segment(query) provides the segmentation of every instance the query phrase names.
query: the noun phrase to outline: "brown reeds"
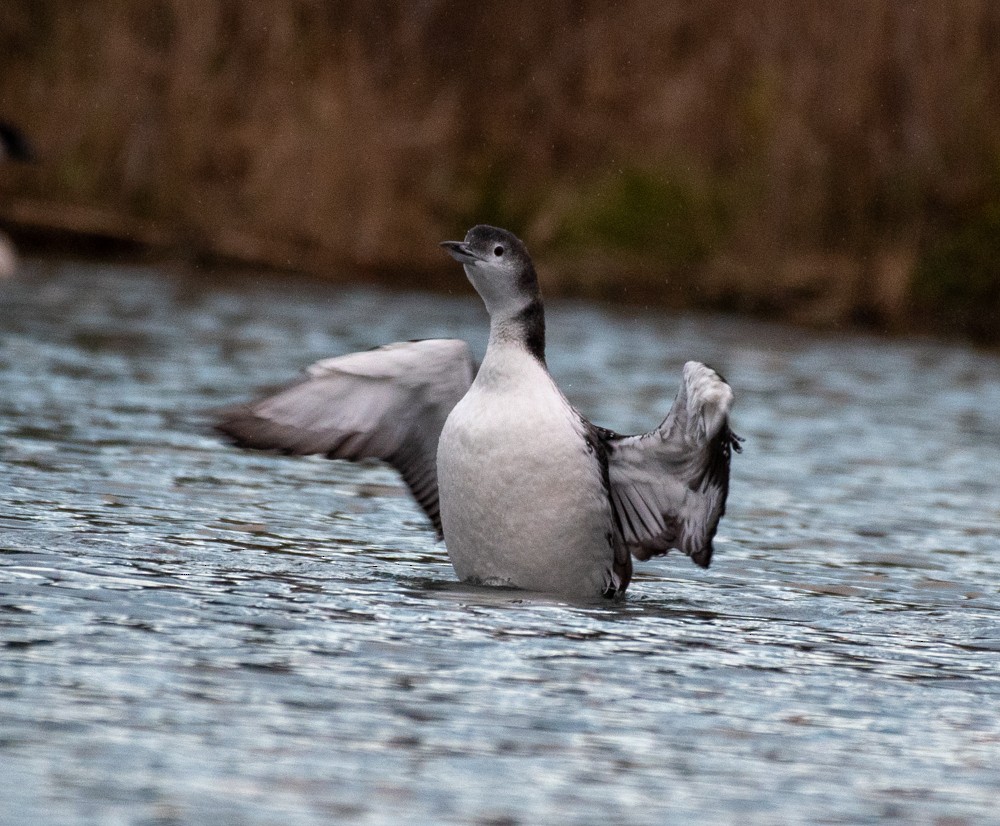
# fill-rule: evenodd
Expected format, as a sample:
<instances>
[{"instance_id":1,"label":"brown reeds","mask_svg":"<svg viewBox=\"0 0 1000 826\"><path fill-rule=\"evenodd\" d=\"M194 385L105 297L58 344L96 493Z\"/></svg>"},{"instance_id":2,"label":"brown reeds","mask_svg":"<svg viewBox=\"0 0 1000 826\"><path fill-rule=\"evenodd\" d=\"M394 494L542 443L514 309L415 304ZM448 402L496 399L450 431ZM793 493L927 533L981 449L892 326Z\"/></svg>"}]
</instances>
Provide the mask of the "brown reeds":
<instances>
[{"instance_id":1,"label":"brown reeds","mask_svg":"<svg viewBox=\"0 0 1000 826\"><path fill-rule=\"evenodd\" d=\"M322 272L344 265L419 275L442 265L434 242L478 221L501 222L522 233L549 266L550 282L577 291L612 295L627 287L633 296L781 313L809 321L911 323L914 311L936 301L957 227L977 219L995 204L1000 137L1000 5L989 0L808 3L626 0L616 4L585 2L331 2L295 0L265 4L179 0L68 3L8 0L0 8L0 115L22 121L44 157L34 171L7 179L7 218L38 207L68 205L123 218L193 252Z\"/></svg>"}]
</instances>

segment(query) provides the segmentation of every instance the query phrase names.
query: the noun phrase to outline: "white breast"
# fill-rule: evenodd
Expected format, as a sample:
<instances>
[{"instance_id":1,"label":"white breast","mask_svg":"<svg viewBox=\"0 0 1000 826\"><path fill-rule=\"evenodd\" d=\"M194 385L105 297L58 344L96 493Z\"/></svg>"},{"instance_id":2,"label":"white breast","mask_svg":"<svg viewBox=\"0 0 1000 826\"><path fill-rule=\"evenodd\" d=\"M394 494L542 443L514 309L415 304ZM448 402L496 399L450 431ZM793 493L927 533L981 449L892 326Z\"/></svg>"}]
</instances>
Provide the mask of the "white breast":
<instances>
[{"instance_id":1,"label":"white breast","mask_svg":"<svg viewBox=\"0 0 1000 826\"><path fill-rule=\"evenodd\" d=\"M448 553L460 579L491 584L507 584L522 588L584 595L601 594L608 584L613 558L610 505L597 458L588 448L579 419L540 363L518 346L491 347L470 391L452 411L441 435L438 451L438 476L443 530Z\"/></svg>"}]
</instances>

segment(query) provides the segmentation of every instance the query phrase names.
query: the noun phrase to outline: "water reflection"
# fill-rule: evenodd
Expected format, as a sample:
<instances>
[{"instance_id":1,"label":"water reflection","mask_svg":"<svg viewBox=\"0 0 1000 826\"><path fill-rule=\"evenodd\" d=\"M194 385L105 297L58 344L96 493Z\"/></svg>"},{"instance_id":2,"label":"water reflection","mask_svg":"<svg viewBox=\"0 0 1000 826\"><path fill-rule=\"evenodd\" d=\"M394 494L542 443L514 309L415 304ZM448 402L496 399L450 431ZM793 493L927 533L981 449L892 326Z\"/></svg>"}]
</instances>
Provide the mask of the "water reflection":
<instances>
[{"instance_id":1,"label":"water reflection","mask_svg":"<svg viewBox=\"0 0 1000 826\"><path fill-rule=\"evenodd\" d=\"M280 381L311 360L392 340L439 335L465 337L483 353L486 318L473 297L401 295L245 278L214 285L150 270L35 264L3 288L0 416L4 502L0 523L0 795L22 823L496 822L815 822L819 811L841 820L982 822L994 817L1000 724L992 710L1000 694L998 562L1000 364L990 355L930 342L814 335L724 318L678 317L558 302L550 311L550 366L575 403L595 421L623 431L648 429L669 406L683 361L694 357L718 366L738 390L737 429L748 438L710 572L673 557L641 568L626 601L570 604L548 597L457 584L446 557L390 470L235 452L204 431L200 412Z\"/></svg>"}]
</instances>

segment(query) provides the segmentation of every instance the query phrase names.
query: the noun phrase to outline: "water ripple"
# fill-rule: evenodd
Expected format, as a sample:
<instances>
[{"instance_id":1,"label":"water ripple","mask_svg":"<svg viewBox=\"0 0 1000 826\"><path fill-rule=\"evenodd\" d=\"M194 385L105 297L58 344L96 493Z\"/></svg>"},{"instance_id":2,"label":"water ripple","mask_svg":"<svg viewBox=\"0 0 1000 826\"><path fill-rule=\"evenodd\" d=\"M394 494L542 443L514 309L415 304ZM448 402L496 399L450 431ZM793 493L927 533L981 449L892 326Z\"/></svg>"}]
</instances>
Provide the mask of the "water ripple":
<instances>
[{"instance_id":1,"label":"water ripple","mask_svg":"<svg viewBox=\"0 0 1000 826\"><path fill-rule=\"evenodd\" d=\"M5 500L0 525L0 798L22 823L481 823L896 822L981 823L995 819L1000 755L1000 574L995 537L1000 515L1000 363L991 355L933 342L817 335L731 319L610 310L568 301L550 308L550 366L576 404L598 422L626 432L649 428L669 406L683 361L696 357L720 367L737 389L736 429L748 438L710 572L673 557L641 567L626 601L580 603L456 583L446 556L394 475L383 467L241 453L205 432L201 411L278 382L311 360L396 339L460 335L484 351L484 314L475 300L240 278L218 283L145 269L37 263L1 289L0 422Z\"/></svg>"}]
</instances>

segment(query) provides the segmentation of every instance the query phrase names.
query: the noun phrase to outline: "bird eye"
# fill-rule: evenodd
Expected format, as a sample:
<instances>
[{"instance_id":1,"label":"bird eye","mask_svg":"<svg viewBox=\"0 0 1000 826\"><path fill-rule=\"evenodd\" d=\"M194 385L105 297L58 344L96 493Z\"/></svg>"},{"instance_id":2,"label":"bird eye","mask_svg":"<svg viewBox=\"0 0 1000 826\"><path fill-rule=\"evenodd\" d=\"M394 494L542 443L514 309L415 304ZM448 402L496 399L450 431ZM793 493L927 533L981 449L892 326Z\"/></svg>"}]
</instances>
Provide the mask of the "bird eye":
<instances>
[{"instance_id":1,"label":"bird eye","mask_svg":"<svg viewBox=\"0 0 1000 826\"><path fill-rule=\"evenodd\" d=\"M494 251L494 255L498 257L502 256L504 252L504 247L499 245L495 247Z\"/></svg>"}]
</instances>

